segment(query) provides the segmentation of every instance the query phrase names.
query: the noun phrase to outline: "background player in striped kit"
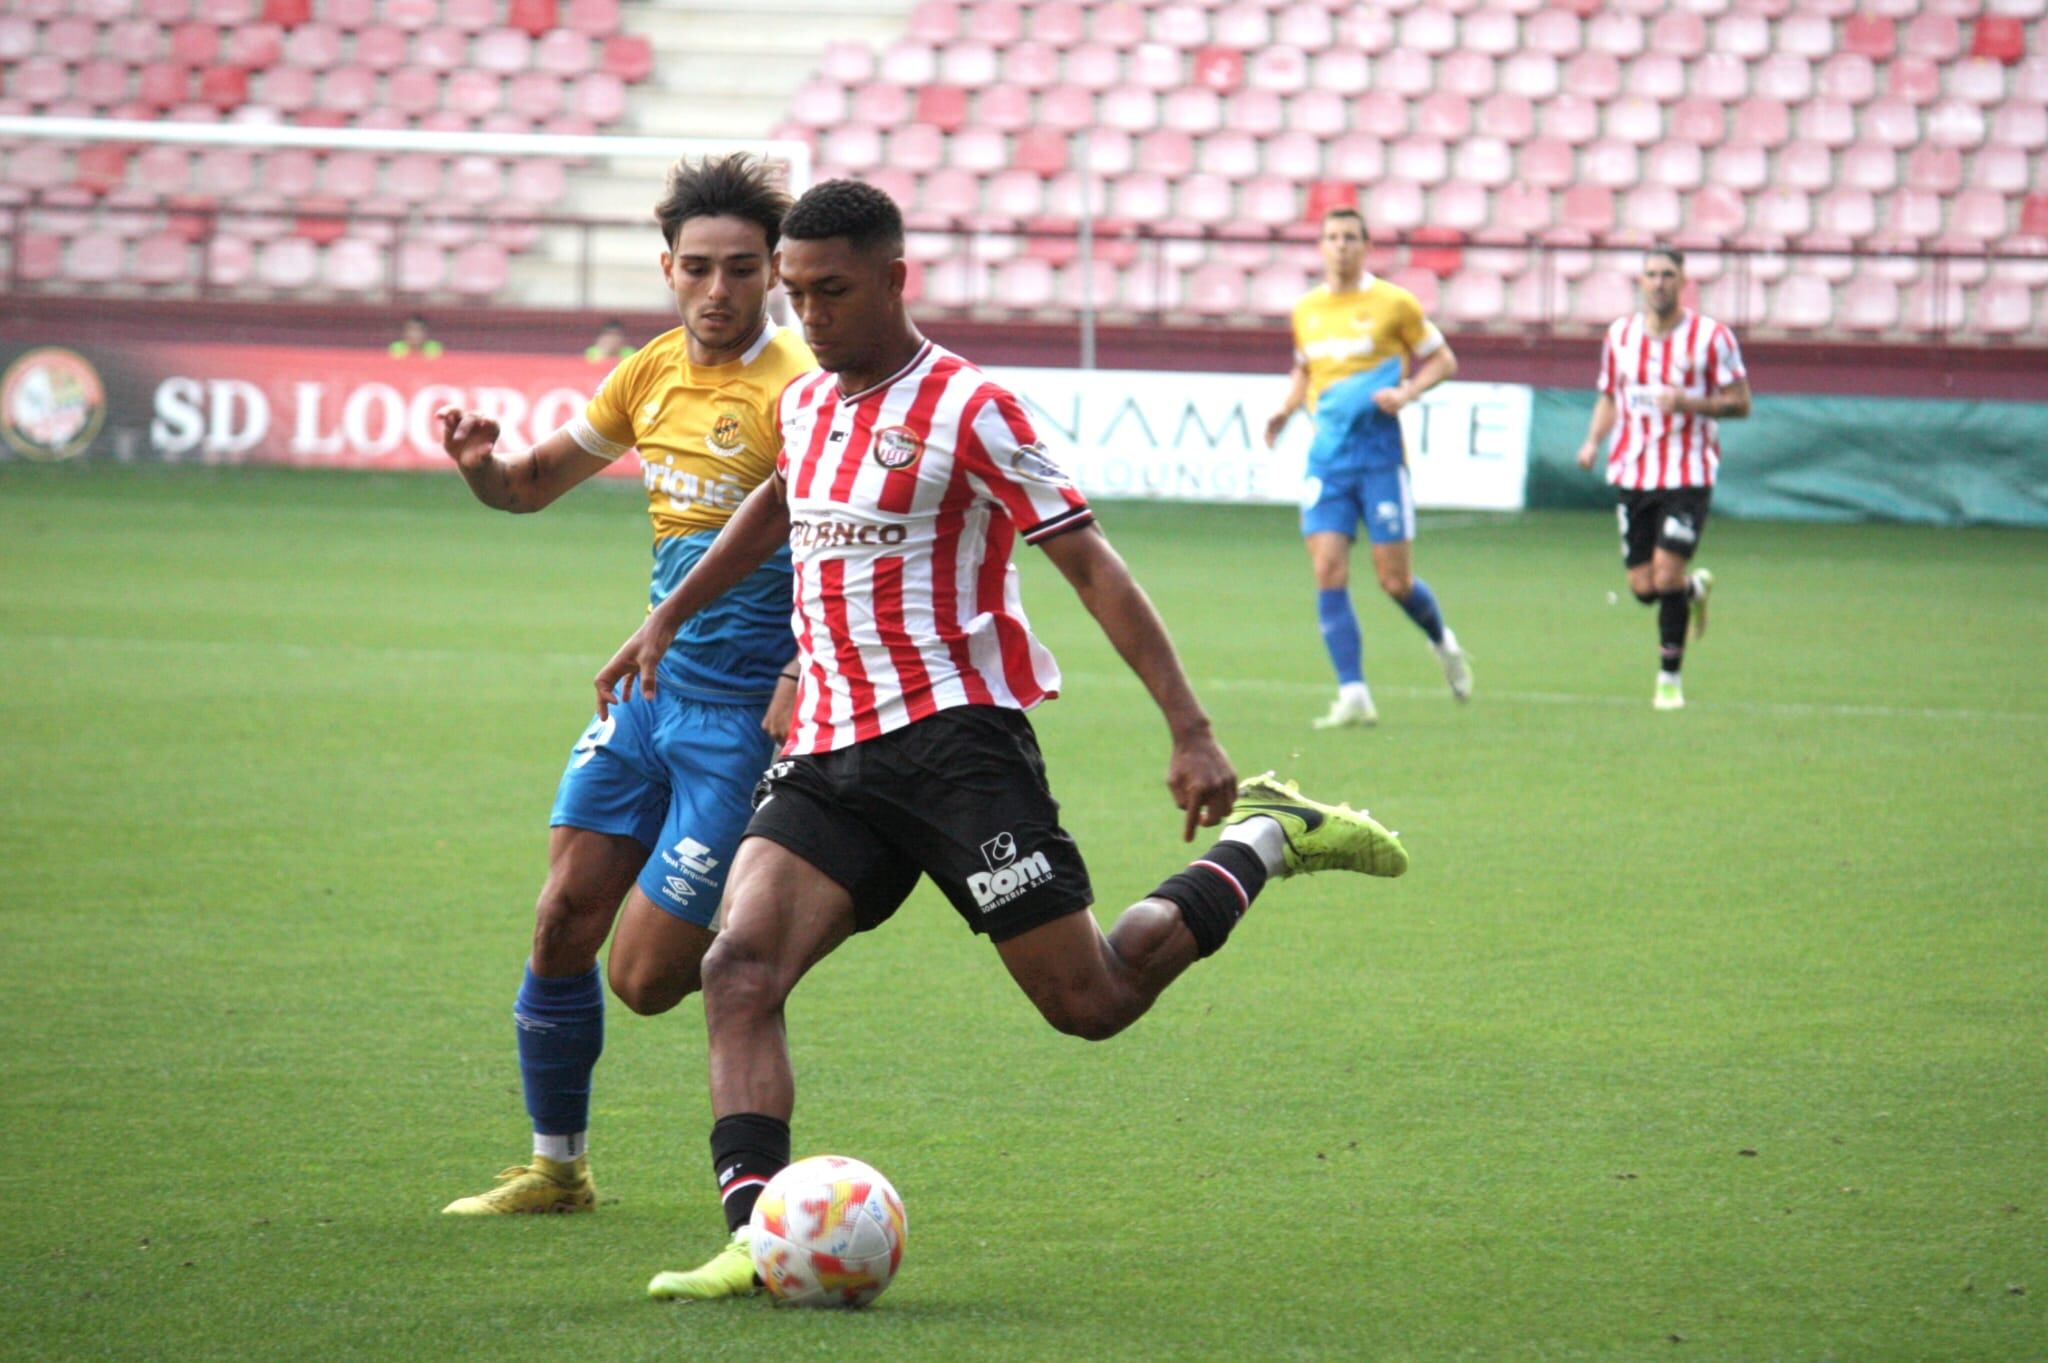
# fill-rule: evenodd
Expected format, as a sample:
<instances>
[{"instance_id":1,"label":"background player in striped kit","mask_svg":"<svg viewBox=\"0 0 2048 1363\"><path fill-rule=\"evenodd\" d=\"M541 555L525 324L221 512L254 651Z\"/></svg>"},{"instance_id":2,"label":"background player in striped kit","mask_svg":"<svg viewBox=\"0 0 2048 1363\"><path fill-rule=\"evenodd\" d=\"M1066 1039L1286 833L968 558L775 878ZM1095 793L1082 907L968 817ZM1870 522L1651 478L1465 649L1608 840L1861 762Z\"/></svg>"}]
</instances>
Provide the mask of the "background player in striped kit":
<instances>
[{"instance_id":1,"label":"background player in striped kit","mask_svg":"<svg viewBox=\"0 0 2048 1363\"><path fill-rule=\"evenodd\" d=\"M1601 442L1613 434L1606 461L1606 480L1617 488L1619 529L1630 589L1641 603L1658 605L1660 665L1652 701L1657 710L1683 708L1681 674L1689 617L1695 637L1705 633L1713 575L1704 569L1687 572L1706 522L1720 456L1718 420L1747 417L1752 395L1735 336L1726 326L1680 305L1685 285L1682 253L1662 244L1647 251L1640 280L1643 310L1612 322L1603 346L1597 398L1589 432L1576 457L1581 468L1592 469Z\"/></svg>"}]
</instances>

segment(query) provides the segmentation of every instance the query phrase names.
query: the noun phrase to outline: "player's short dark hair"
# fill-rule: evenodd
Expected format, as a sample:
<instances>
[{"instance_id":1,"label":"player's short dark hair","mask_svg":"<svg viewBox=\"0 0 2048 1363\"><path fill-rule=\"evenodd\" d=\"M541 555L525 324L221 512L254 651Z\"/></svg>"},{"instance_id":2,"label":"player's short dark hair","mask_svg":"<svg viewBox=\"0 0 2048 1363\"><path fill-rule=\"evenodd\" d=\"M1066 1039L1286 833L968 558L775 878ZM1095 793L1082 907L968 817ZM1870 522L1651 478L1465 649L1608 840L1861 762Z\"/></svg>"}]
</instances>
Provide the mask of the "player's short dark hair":
<instances>
[{"instance_id":1,"label":"player's short dark hair","mask_svg":"<svg viewBox=\"0 0 2048 1363\"><path fill-rule=\"evenodd\" d=\"M663 196L652 210L667 244L672 248L684 223L696 217L730 216L752 222L762 228L768 250L772 251L778 243L782 219L791 204L787 192L776 183L767 164L749 153L740 152L721 157L709 157L697 161L679 160L670 168Z\"/></svg>"},{"instance_id":2,"label":"player's short dark hair","mask_svg":"<svg viewBox=\"0 0 2048 1363\"><path fill-rule=\"evenodd\" d=\"M1676 269L1682 273L1684 269L1684 257L1682 251L1675 247L1664 243L1657 243L1649 247L1645 253L1645 260L1659 256L1667 257Z\"/></svg>"},{"instance_id":3,"label":"player's short dark hair","mask_svg":"<svg viewBox=\"0 0 2048 1363\"><path fill-rule=\"evenodd\" d=\"M1356 206L1345 204L1337 204L1326 208L1322 215L1321 221L1324 225L1334 218L1349 218L1358 222L1362 235L1365 231L1365 221L1362 213Z\"/></svg>"},{"instance_id":4,"label":"player's short dark hair","mask_svg":"<svg viewBox=\"0 0 2048 1363\"><path fill-rule=\"evenodd\" d=\"M858 252L886 252L890 260L903 256L905 244L904 224L900 209L885 191L864 182L839 178L815 185L801 196L783 220L782 229L787 239L811 241L844 237Z\"/></svg>"}]
</instances>

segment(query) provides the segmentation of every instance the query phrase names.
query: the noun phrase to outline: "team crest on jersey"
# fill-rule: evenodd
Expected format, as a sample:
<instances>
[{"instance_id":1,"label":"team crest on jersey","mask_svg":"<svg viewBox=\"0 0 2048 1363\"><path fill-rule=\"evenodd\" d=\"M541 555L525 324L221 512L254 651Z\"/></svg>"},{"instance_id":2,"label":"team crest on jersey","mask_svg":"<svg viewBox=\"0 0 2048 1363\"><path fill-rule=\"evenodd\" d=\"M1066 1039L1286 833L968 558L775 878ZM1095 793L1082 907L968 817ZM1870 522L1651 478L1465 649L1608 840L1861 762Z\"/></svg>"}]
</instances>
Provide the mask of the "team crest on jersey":
<instances>
[{"instance_id":1,"label":"team crest on jersey","mask_svg":"<svg viewBox=\"0 0 2048 1363\"><path fill-rule=\"evenodd\" d=\"M925 447L922 438L906 427L896 426L877 432L873 444L873 459L882 467L892 470L899 470L909 467L921 457Z\"/></svg>"},{"instance_id":2,"label":"team crest on jersey","mask_svg":"<svg viewBox=\"0 0 2048 1363\"><path fill-rule=\"evenodd\" d=\"M745 452L744 431L741 416L734 411L724 411L718 415L706 440L707 446L712 453L724 457L732 457Z\"/></svg>"}]
</instances>

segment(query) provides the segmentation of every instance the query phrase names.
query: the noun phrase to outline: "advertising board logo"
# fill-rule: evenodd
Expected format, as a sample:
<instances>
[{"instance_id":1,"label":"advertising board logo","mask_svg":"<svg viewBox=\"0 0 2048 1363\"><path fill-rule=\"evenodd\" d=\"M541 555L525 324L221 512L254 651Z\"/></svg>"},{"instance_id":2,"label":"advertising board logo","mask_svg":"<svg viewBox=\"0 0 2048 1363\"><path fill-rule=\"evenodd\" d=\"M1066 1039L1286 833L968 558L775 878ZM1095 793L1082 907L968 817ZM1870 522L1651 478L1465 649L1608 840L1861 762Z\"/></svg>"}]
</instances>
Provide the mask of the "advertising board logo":
<instances>
[{"instance_id":1,"label":"advertising board logo","mask_svg":"<svg viewBox=\"0 0 2048 1363\"><path fill-rule=\"evenodd\" d=\"M62 347L42 347L22 354L0 378L0 436L14 452L31 459L54 462L70 459L85 451L97 436L106 415L105 389L94 367L83 356Z\"/></svg>"}]
</instances>

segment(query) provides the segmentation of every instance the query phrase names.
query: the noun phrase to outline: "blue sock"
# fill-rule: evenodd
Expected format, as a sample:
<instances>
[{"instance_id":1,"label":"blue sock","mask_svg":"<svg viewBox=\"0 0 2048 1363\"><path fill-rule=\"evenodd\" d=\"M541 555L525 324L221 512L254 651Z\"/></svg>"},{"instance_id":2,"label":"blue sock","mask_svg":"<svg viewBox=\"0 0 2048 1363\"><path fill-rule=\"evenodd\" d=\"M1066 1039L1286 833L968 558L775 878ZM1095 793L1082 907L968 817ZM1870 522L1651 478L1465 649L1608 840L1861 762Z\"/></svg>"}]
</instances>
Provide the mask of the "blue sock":
<instances>
[{"instance_id":1,"label":"blue sock","mask_svg":"<svg viewBox=\"0 0 2048 1363\"><path fill-rule=\"evenodd\" d=\"M536 976L529 964L514 1009L518 1046L526 1104L537 1134L572 1135L587 1131L592 1071L603 1049L604 996L597 966L580 976L553 978Z\"/></svg>"},{"instance_id":2,"label":"blue sock","mask_svg":"<svg viewBox=\"0 0 2048 1363\"><path fill-rule=\"evenodd\" d=\"M1340 684L1363 682L1361 637L1347 587L1319 589L1317 597L1318 617L1325 644Z\"/></svg>"},{"instance_id":3,"label":"blue sock","mask_svg":"<svg viewBox=\"0 0 2048 1363\"><path fill-rule=\"evenodd\" d=\"M1414 623L1425 632L1433 644L1441 644L1444 638L1445 627L1438 603L1428 585L1419 577L1412 580L1412 591L1408 597L1398 603Z\"/></svg>"}]
</instances>

